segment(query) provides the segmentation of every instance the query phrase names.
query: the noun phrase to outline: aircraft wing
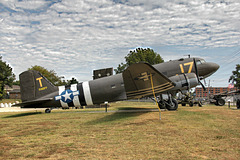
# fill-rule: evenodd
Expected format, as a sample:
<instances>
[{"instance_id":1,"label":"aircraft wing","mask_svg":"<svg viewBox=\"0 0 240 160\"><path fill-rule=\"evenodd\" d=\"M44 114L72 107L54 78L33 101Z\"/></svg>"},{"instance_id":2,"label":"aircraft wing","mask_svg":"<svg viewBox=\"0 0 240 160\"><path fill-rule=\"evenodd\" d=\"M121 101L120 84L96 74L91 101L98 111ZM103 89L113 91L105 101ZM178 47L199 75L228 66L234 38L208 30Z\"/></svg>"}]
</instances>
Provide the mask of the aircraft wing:
<instances>
[{"instance_id":1,"label":"aircraft wing","mask_svg":"<svg viewBox=\"0 0 240 160\"><path fill-rule=\"evenodd\" d=\"M130 65L123 73L124 87L125 85L126 94L128 99L132 99L141 98L147 96L153 95L153 88L155 93L160 93L169 90L175 86L175 83L173 82L161 73L154 68L154 67L147 63L135 63L137 64ZM151 81L152 78L152 83Z\"/></svg>"}]
</instances>

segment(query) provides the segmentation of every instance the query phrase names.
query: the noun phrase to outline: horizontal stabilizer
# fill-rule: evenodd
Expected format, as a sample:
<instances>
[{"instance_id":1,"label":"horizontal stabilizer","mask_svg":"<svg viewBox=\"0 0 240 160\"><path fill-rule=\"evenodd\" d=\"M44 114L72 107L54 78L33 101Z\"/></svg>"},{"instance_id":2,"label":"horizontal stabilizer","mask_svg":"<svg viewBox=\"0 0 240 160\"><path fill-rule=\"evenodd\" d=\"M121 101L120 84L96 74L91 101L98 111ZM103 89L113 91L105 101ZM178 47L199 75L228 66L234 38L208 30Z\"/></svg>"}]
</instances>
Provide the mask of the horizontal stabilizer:
<instances>
[{"instance_id":1,"label":"horizontal stabilizer","mask_svg":"<svg viewBox=\"0 0 240 160\"><path fill-rule=\"evenodd\" d=\"M132 99L141 98L147 96L153 95L153 88L155 93L160 93L169 90L175 86L175 84L165 76L158 71L148 63L137 63L131 65L123 72L123 76L124 84L127 96L128 99ZM152 83L151 81L152 78Z\"/></svg>"},{"instance_id":2,"label":"horizontal stabilizer","mask_svg":"<svg viewBox=\"0 0 240 160\"><path fill-rule=\"evenodd\" d=\"M53 98L48 98L44 99L40 99L28 101L21 103L13 105L16 106L21 106L21 108L43 108L39 106L41 106L41 104L42 104L49 101L53 100Z\"/></svg>"}]
</instances>

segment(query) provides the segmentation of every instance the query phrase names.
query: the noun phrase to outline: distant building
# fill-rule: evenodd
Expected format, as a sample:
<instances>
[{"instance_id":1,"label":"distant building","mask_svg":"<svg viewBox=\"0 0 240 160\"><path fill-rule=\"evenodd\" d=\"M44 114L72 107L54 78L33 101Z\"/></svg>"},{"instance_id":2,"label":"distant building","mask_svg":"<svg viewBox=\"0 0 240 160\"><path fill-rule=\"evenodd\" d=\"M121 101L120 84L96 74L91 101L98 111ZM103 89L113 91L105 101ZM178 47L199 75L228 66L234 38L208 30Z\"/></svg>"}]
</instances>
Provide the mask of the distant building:
<instances>
[{"instance_id":1,"label":"distant building","mask_svg":"<svg viewBox=\"0 0 240 160\"><path fill-rule=\"evenodd\" d=\"M238 89L234 87L235 88L221 87L210 87L206 88L205 92L202 87L197 87L195 90L196 94L196 97L203 98L209 97L207 96L209 95L213 95L226 92L228 91L228 92L232 91L236 91Z\"/></svg>"},{"instance_id":2,"label":"distant building","mask_svg":"<svg viewBox=\"0 0 240 160\"><path fill-rule=\"evenodd\" d=\"M4 89L6 93L7 93L6 98L13 99L21 99L20 86L16 85L14 85L11 87L10 87L7 85L5 85Z\"/></svg>"},{"instance_id":3,"label":"distant building","mask_svg":"<svg viewBox=\"0 0 240 160\"><path fill-rule=\"evenodd\" d=\"M9 95L9 99L21 99L20 89L15 89L11 91L10 91Z\"/></svg>"}]
</instances>

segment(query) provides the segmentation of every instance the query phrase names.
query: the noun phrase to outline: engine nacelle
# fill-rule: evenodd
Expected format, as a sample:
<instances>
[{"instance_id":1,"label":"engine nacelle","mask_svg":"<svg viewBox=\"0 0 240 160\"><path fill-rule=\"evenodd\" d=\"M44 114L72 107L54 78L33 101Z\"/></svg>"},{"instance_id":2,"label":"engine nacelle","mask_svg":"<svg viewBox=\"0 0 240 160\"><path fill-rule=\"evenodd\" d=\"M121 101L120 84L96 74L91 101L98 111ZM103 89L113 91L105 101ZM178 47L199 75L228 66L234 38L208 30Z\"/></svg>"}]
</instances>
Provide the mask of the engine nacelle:
<instances>
[{"instance_id":1,"label":"engine nacelle","mask_svg":"<svg viewBox=\"0 0 240 160\"><path fill-rule=\"evenodd\" d=\"M187 90L196 86L200 84L199 83L197 77L195 73L188 73L179 75L173 76L168 78L176 84L176 86L171 90Z\"/></svg>"}]
</instances>

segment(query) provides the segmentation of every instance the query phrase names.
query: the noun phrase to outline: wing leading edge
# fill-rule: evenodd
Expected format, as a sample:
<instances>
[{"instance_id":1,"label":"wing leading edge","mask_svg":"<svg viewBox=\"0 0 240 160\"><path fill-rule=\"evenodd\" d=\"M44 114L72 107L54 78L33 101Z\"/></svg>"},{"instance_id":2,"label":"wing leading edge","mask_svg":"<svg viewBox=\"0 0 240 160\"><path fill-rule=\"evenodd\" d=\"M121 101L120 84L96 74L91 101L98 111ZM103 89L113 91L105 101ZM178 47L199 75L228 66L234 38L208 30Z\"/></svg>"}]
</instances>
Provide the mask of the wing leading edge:
<instances>
[{"instance_id":1,"label":"wing leading edge","mask_svg":"<svg viewBox=\"0 0 240 160\"><path fill-rule=\"evenodd\" d=\"M153 87L155 93L160 93L169 90L175 86L175 83L173 82L149 64L147 63L139 63L131 65L123 72L124 87L125 85L126 94L128 99L132 99L139 98L152 95L153 93ZM152 87L151 78L152 77L153 85Z\"/></svg>"}]
</instances>

